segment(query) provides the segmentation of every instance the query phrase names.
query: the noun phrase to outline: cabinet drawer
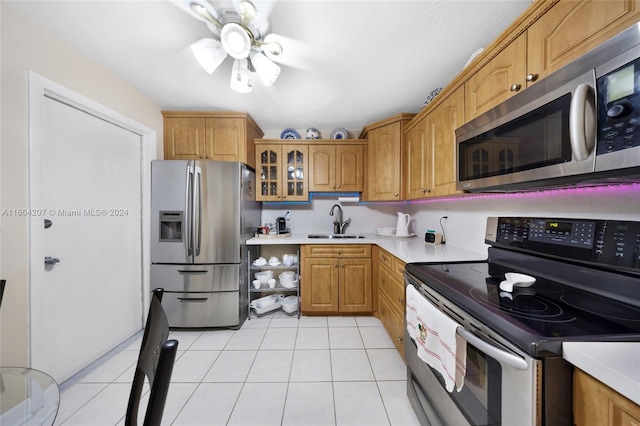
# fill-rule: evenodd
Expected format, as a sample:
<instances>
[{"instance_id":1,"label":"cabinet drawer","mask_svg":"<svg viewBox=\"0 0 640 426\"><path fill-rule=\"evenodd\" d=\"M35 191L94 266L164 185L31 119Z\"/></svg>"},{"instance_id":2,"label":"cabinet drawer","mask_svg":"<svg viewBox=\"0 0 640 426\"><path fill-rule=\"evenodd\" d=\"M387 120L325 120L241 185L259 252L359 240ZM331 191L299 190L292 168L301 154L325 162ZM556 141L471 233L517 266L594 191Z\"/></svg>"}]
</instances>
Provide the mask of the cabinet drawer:
<instances>
[{"instance_id":1,"label":"cabinet drawer","mask_svg":"<svg viewBox=\"0 0 640 426\"><path fill-rule=\"evenodd\" d=\"M392 271L396 278L400 279L403 287L404 287L404 279L405 267L406 263L399 259L394 257L393 260L393 267Z\"/></svg>"},{"instance_id":2,"label":"cabinet drawer","mask_svg":"<svg viewBox=\"0 0 640 426\"><path fill-rule=\"evenodd\" d=\"M382 249L379 250L378 260L380 264L386 266L389 270L393 270L393 264L394 256L393 256L386 251Z\"/></svg>"},{"instance_id":3,"label":"cabinet drawer","mask_svg":"<svg viewBox=\"0 0 640 426\"><path fill-rule=\"evenodd\" d=\"M306 257L333 258L339 257L340 258L371 258L371 246L367 244L311 244L309 245L303 245L302 248L303 256Z\"/></svg>"},{"instance_id":4,"label":"cabinet drawer","mask_svg":"<svg viewBox=\"0 0 640 426\"><path fill-rule=\"evenodd\" d=\"M379 272L380 274L380 290L385 293L392 305L401 312L404 312L405 307L404 302L405 297L404 282L399 280L385 267L381 267Z\"/></svg>"}]
</instances>

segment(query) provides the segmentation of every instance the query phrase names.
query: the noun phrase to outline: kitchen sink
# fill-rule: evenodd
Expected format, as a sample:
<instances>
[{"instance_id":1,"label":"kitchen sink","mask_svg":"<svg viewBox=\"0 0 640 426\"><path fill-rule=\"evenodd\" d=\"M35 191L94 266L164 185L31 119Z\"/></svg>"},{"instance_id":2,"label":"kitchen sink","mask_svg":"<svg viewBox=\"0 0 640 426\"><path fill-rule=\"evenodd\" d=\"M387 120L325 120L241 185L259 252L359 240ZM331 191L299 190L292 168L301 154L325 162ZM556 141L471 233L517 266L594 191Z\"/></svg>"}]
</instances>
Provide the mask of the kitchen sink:
<instances>
[{"instance_id":1,"label":"kitchen sink","mask_svg":"<svg viewBox=\"0 0 640 426\"><path fill-rule=\"evenodd\" d=\"M362 235L348 234L310 234L309 233L308 238L323 239L359 239L366 238L366 237Z\"/></svg>"}]
</instances>

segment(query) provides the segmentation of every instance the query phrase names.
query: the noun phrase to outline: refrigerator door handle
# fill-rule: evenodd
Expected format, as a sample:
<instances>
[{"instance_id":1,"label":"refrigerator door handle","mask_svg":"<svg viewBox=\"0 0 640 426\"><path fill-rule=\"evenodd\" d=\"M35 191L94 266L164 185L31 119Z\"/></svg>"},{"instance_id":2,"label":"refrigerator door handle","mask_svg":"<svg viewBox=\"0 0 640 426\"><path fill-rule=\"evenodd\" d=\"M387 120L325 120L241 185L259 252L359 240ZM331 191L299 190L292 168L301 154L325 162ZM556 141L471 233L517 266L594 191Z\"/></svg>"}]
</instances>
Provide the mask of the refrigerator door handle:
<instances>
[{"instance_id":1,"label":"refrigerator door handle","mask_svg":"<svg viewBox=\"0 0 640 426\"><path fill-rule=\"evenodd\" d=\"M178 297L177 300L182 303L204 302L205 302L208 300L208 298L204 297L196 297L188 298Z\"/></svg>"},{"instance_id":2,"label":"refrigerator door handle","mask_svg":"<svg viewBox=\"0 0 640 426\"><path fill-rule=\"evenodd\" d=\"M193 252L192 227L192 198L193 176L193 168L191 164L188 164L186 170L186 178L185 180L186 184L185 193L185 213L186 211L185 220L185 245L187 256L192 256Z\"/></svg>"},{"instance_id":3,"label":"refrigerator door handle","mask_svg":"<svg viewBox=\"0 0 640 426\"><path fill-rule=\"evenodd\" d=\"M178 270L178 273L182 275L203 275L208 273L208 271L204 270Z\"/></svg>"},{"instance_id":4,"label":"refrigerator door handle","mask_svg":"<svg viewBox=\"0 0 640 426\"><path fill-rule=\"evenodd\" d=\"M194 202L193 206L194 212L193 221L194 219L194 241L195 239L194 250L195 248L194 256L200 256L201 240L201 232L202 204L202 170L200 166L195 166L195 181Z\"/></svg>"}]
</instances>

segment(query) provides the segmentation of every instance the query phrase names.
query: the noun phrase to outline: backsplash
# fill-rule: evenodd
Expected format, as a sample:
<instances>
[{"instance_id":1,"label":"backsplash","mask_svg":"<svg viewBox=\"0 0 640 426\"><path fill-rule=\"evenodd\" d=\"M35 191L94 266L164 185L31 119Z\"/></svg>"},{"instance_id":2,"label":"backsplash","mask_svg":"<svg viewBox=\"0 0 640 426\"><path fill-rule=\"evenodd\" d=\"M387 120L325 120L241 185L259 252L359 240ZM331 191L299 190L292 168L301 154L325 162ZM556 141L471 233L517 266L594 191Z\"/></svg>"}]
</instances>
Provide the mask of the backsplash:
<instances>
[{"instance_id":1,"label":"backsplash","mask_svg":"<svg viewBox=\"0 0 640 426\"><path fill-rule=\"evenodd\" d=\"M475 194L460 198L381 203L339 203L337 198L316 197L308 204L263 204L262 223L275 222L275 218L290 211L288 225L294 233L332 233L334 218L329 213L333 204L339 204L343 210L343 220L351 219L351 224L346 228L345 233L374 233L377 227L396 225L398 212L411 214L411 231L416 233L418 238L424 238L425 230L432 229L441 232L440 217L449 215L449 222L444 223L447 243L485 254L484 233L487 216L540 216L640 220L640 184L625 185L552 190L527 193L499 194Z\"/></svg>"}]
</instances>

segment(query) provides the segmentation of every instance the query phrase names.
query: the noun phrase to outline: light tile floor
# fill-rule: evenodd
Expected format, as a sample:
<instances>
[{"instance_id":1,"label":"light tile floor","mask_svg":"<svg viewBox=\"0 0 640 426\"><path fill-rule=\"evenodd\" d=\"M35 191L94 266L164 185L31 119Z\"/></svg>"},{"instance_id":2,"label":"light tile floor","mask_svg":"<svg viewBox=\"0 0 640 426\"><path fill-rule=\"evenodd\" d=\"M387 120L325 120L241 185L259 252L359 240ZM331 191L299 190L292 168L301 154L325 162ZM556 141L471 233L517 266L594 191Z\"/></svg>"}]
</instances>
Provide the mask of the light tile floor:
<instances>
[{"instance_id":1,"label":"light tile floor","mask_svg":"<svg viewBox=\"0 0 640 426\"><path fill-rule=\"evenodd\" d=\"M341 425L396 425L407 426L419 424L406 396L406 366L379 320L372 317L293 317L277 315L247 320L239 330L172 331L171 336L179 341L179 349L163 419L165 425L243 425L258 426L267 425L318 426ZM127 402L140 344L139 337L135 342L109 356L107 360L80 373L62 386L60 408L55 425L123 425Z\"/></svg>"}]
</instances>

